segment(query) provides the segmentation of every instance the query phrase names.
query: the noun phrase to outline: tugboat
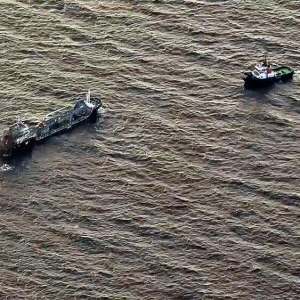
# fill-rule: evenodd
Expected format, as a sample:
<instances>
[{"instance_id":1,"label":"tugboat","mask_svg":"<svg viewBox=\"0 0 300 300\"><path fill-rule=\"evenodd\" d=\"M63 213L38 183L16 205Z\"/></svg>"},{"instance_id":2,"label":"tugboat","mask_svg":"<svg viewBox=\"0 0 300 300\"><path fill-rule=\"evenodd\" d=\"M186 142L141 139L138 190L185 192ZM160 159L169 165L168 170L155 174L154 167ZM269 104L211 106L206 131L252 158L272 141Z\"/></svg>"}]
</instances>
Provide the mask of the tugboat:
<instances>
[{"instance_id":1,"label":"tugboat","mask_svg":"<svg viewBox=\"0 0 300 300\"><path fill-rule=\"evenodd\" d=\"M267 55L265 55L264 62L256 65L253 71L243 73L246 75L243 79L245 83L244 84L245 87L249 88L262 87L267 86L276 82L280 81L284 82L293 78L294 71L291 67L285 66L271 66L268 61Z\"/></svg>"},{"instance_id":2,"label":"tugboat","mask_svg":"<svg viewBox=\"0 0 300 300\"><path fill-rule=\"evenodd\" d=\"M45 116L43 120L36 125L32 126L25 124L18 118L13 125L5 132L3 137L0 142L0 156L3 158L9 158L26 152L31 150L35 144L43 141L51 136L61 133L70 129L89 119L96 117L97 111L102 105L101 99L94 97L91 98L89 90L86 99L76 100L74 107L70 109L66 109L66 108L55 111Z\"/></svg>"}]
</instances>

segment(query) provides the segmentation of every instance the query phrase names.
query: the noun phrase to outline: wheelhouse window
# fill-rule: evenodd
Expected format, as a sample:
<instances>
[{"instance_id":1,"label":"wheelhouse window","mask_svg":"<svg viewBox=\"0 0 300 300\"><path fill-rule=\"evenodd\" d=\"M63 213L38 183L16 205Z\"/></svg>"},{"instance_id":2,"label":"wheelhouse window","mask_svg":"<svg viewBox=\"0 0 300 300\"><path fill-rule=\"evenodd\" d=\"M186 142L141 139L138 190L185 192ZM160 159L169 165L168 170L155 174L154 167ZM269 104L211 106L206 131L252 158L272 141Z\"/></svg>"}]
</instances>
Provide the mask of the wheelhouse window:
<instances>
[{"instance_id":1,"label":"wheelhouse window","mask_svg":"<svg viewBox=\"0 0 300 300\"><path fill-rule=\"evenodd\" d=\"M260 74L258 71L254 70L253 73L257 78L258 76L259 78Z\"/></svg>"}]
</instances>

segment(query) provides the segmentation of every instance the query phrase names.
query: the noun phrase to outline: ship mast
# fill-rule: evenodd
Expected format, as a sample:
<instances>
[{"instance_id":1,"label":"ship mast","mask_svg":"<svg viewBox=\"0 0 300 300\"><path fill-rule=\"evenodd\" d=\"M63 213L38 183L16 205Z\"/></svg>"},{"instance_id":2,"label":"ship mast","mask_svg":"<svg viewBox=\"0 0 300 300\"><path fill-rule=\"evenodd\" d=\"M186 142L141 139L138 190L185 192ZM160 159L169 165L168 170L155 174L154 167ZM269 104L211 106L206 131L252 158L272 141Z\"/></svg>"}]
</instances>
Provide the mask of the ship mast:
<instances>
[{"instance_id":1,"label":"ship mast","mask_svg":"<svg viewBox=\"0 0 300 300\"><path fill-rule=\"evenodd\" d=\"M267 68L266 73L266 78L268 78L268 68L269 64L268 59L268 53L267 52L265 53L264 66Z\"/></svg>"},{"instance_id":2,"label":"ship mast","mask_svg":"<svg viewBox=\"0 0 300 300\"><path fill-rule=\"evenodd\" d=\"M264 66L268 67L266 66L268 66L268 53L267 52L265 53Z\"/></svg>"},{"instance_id":3,"label":"ship mast","mask_svg":"<svg viewBox=\"0 0 300 300\"><path fill-rule=\"evenodd\" d=\"M89 88L87 95L87 97L86 102L89 103L90 103L90 90Z\"/></svg>"}]
</instances>

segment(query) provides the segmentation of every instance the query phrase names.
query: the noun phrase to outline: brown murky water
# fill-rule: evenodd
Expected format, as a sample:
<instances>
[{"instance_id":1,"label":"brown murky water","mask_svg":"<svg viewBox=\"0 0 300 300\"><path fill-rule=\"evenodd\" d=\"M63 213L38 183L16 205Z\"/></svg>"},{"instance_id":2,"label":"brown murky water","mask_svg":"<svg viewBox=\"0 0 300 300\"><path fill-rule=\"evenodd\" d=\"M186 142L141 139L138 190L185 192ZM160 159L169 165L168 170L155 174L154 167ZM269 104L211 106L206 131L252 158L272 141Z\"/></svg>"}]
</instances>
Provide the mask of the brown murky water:
<instances>
[{"instance_id":1,"label":"brown murky water","mask_svg":"<svg viewBox=\"0 0 300 300\"><path fill-rule=\"evenodd\" d=\"M102 96L103 108L96 124L87 124L67 134L53 138L44 144L35 148L31 155L0 165L0 299L300 299L300 226L300 174L300 74L296 73L293 81L261 91L244 91L241 77L244 70L261 59L267 50L273 62L290 65L298 71L300 67L300 2L295 0L285 1L230 1L166 0L159 1L1 0L0 7L0 104L0 129L1 133L17 116L38 121L51 108L72 103L74 98L90 89L94 95Z\"/></svg>"}]
</instances>

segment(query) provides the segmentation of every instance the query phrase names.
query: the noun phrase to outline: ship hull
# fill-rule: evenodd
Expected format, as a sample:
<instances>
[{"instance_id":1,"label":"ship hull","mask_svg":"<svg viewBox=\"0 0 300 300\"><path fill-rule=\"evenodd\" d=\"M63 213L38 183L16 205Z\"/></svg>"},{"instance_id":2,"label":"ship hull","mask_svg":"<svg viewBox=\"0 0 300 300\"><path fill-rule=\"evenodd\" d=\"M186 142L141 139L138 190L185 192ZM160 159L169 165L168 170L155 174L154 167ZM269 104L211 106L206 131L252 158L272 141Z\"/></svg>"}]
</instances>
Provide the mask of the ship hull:
<instances>
[{"instance_id":1,"label":"ship hull","mask_svg":"<svg viewBox=\"0 0 300 300\"><path fill-rule=\"evenodd\" d=\"M7 148L5 146L1 146L0 149L0 155L2 159L9 159L18 156L26 154L32 151L33 148L35 144L35 139L33 138L29 140L28 140L16 145L11 146L13 147Z\"/></svg>"},{"instance_id":2,"label":"ship hull","mask_svg":"<svg viewBox=\"0 0 300 300\"><path fill-rule=\"evenodd\" d=\"M251 75L250 76L248 75L247 77L243 78L244 82L244 86L247 88L265 87L268 86L272 85L274 83L279 81L281 79L277 79L275 76L274 78L258 79Z\"/></svg>"}]
</instances>

